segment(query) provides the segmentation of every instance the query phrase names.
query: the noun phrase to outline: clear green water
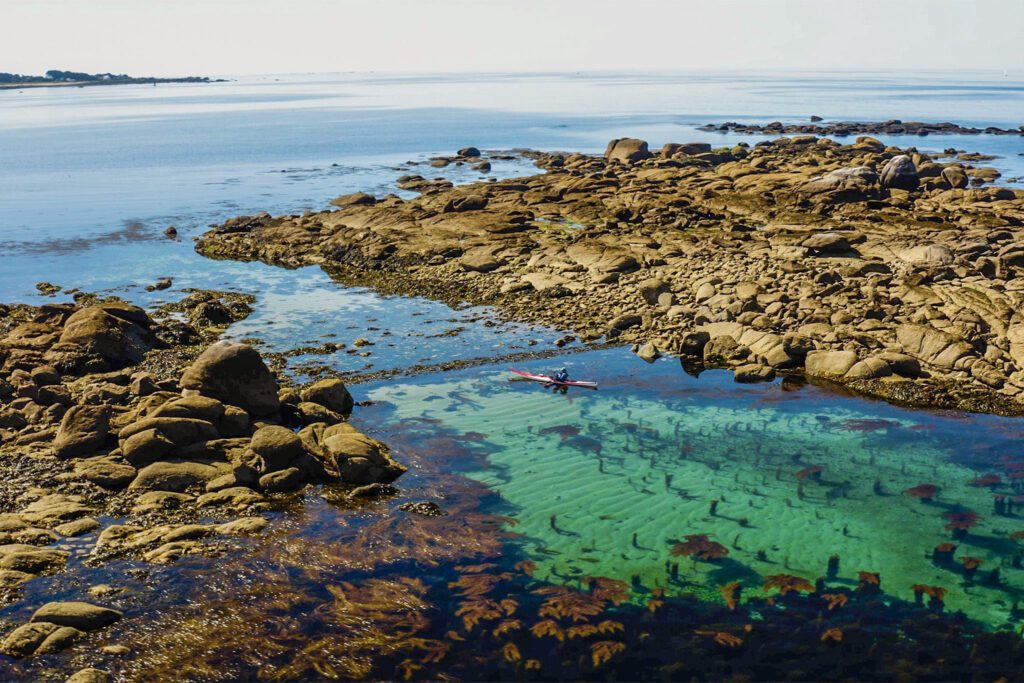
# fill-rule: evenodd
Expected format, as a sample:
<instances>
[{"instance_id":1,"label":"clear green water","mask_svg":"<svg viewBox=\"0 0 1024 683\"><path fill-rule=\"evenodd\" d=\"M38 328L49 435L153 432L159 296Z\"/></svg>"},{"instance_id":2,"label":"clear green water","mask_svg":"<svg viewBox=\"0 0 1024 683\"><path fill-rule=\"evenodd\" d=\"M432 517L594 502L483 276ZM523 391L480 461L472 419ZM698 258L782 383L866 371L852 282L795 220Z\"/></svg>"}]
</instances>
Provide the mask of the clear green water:
<instances>
[{"instance_id":1,"label":"clear green water","mask_svg":"<svg viewBox=\"0 0 1024 683\"><path fill-rule=\"evenodd\" d=\"M817 388L734 384L729 373L709 372L697 379L687 376L673 360L647 366L619 349L576 355L569 368L575 378L600 380L600 391L554 394L533 383L509 382L507 371L491 368L374 387L369 397L386 405L388 427L415 418L464 434L466 441L487 454L487 466L467 473L496 490L508 505L524 545L538 563L537 577L558 581L597 574L718 597L717 586L739 580L754 594L767 574L791 573L813 580L825 575L829 555L840 555L840 571L828 585L856 585L858 571L880 572L882 588L888 595L912 601L914 583L947 587L946 606L994 627L1018 622L1013 610L1024 589L1024 571L1010 565L1019 548L1007 534L1024 528L1022 518L993 514L993 490L969 482L1006 464L1000 458L1020 449L1017 422L1008 419L913 411L838 395ZM952 568L935 566L928 557L935 545L952 540L943 513L964 508L983 516L955 553L985 560L973 579L965 576L958 561ZM688 534L706 534L729 549L728 557L713 564L669 555L673 544ZM924 503L902 492L924 482L942 487L933 504ZM795 473L811 464L824 467L820 481L798 482ZM1000 566L1001 585L985 585L986 573ZM525 366L535 370L553 370L549 361ZM709 513L710 500L720 500L715 516ZM670 577L670 563L678 563L678 578ZM1004 483L996 491L1013 494Z\"/></svg>"}]
</instances>

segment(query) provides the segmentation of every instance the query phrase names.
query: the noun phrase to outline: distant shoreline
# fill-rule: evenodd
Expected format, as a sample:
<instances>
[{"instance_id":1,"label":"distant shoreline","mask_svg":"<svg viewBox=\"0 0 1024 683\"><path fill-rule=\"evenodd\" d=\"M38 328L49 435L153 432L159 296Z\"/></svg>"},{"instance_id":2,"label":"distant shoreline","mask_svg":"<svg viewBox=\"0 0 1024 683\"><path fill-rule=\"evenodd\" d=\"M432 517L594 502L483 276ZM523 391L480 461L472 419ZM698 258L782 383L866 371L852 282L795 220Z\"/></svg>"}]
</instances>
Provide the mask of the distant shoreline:
<instances>
[{"instance_id":1,"label":"distant shoreline","mask_svg":"<svg viewBox=\"0 0 1024 683\"><path fill-rule=\"evenodd\" d=\"M132 84L139 85L185 83L217 83L228 82L227 79L211 79L204 77L185 77L181 78L139 78L69 81L60 81L41 79L37 81L0 83L0 90L11 90L29 88L74 87L126 85Z\"/></svg>"}]
</instances>

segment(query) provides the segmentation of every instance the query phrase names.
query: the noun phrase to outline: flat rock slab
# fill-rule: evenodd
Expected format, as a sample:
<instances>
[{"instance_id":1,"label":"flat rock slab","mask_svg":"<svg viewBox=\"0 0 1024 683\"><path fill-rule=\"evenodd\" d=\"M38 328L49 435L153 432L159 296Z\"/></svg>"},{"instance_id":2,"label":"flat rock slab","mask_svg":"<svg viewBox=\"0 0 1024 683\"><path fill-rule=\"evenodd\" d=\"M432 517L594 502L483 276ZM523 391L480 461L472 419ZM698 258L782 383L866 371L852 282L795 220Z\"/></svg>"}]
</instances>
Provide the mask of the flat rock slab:
<instances>
[{"instance_id":1,"label":"flat rock slab","mask_svg":"<svg viewBox=\"0 0 1024 683\"><path fill-rule=\"evenodd\" d=\"M110 625L121 619L123 615L120 611L84 602L51 602L39 608L31 618L31 622L46 622L60 626L68 626L87 631L99 629Z\"/></svg>"}]
</instances>

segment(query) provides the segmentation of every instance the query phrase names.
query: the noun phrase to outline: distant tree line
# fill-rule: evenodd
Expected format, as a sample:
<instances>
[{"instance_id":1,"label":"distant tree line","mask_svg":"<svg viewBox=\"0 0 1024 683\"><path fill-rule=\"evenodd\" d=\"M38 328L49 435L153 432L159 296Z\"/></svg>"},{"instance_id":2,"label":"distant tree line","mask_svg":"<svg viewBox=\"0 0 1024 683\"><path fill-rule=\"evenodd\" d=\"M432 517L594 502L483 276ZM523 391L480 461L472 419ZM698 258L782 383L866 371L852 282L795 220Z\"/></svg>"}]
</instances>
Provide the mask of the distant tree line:
<instances>
[{"instance_id":1,"label":"distant tree line","mask_svg":"<svg viewBox=\"0 0 1024 683\"><path fill-rule=\"evenodd\" d=\"M92 74L81 72L58 70L48 70L44 76L34 76L0 72L0 83L36 83L44 81L63 82L210 82L209 78L196 76L180 78L133 77L126 74L116 74L108 73Z\"/></svg>"}]
</instances>

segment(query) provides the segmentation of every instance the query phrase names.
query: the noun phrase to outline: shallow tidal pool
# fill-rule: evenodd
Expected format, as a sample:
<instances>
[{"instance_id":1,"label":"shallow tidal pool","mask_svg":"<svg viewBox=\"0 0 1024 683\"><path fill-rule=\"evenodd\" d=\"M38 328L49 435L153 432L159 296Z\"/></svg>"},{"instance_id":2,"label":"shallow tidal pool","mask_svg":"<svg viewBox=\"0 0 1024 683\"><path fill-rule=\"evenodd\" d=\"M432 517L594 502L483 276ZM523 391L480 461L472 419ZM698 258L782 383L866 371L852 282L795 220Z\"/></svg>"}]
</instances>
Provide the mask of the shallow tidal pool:
<instances>
[{"instance_id":1,"label":"shallow tidal pool","mask_svg":"<svg viewBox=\"0 0 1024 683\"><path fill-rule=\"evenodd\" d=\"M507 371L493 367L376 386L369 392L383 437L401 424L417 423L425 440L432 430L461 434L461 443L483 455L464 471L500 494L503 513L511 517L523 551L537 563L535 576L557 583L600 575L673 592L688 591L720 601L718 586L741 581L745 595L758 595L766 575L791 574L832 586L857 587L861 572L877 573L884 595L912 602L915 584L946 588L945 606L993 628L1017 625L1024 579L1018 542L1009 535L1024 528L1024 520L1014 511L995 514L996 495L1012 501L1021 430L1014 420L988 416L912 411L784 381L757 385L737 385L725 371L706 372L698 379L684 373L676 359L646 365L619 349L579 354L566 362L574 378L599 380L600 390L553 393L534 383L509 381ZM725 547L728 555L707 561L673 552L688 536L701 534ZM956 543L953 561L933 561L934 548L944 543ZM931 501L904 493L925 483L939 487ZM964 533L948 528L967 512L981 515ZM523 367L546 372L555 361L538 361ZM973 573L964 567L964 556L982 560ZM979 478L998 474L999 483L985 485ZM838 567L828 572L829 557L838 556Z\"/></svg>"}]
</instances>

